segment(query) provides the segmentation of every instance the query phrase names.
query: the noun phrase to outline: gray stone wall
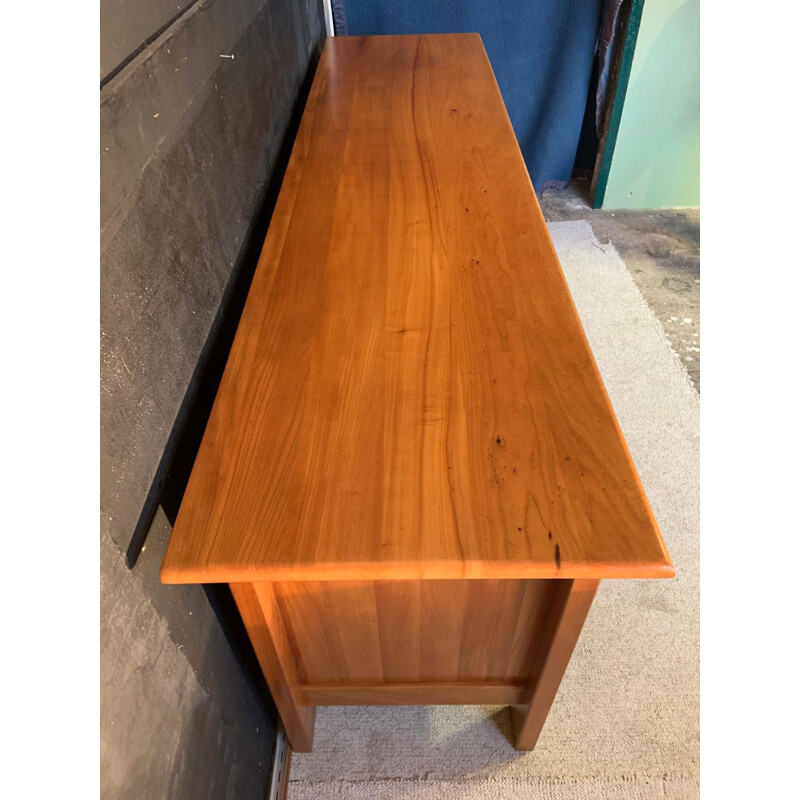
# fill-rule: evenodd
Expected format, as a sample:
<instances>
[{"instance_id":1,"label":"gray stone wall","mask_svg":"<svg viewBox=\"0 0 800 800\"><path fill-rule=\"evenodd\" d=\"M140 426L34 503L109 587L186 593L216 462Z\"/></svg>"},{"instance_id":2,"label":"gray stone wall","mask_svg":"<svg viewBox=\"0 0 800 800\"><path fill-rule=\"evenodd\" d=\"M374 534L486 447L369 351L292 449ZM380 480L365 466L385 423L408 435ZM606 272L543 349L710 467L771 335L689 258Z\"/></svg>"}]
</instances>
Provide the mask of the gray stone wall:
<instances>
[{"instance_id":1,"label":"gray stone wall","mask_svg":"<svg viewBox=\"0 0 800 800\"><path fill-rule=\"evenodd\" d=\"M157 573L193 453L213 396L219 371L263 236L313 70L325 36L321 1L309 0L199 0L170 22L167 3L103 0L103 32L114 31L102 45L101 134L101 776L103 798L264 798L274 738L275 712L225 587L161 586ZM146 545L133 571L125 567L125 555L160 466L165 494L147 533ZM169 441L178 461L161 462Z\"/></svg>"}]
</instances>

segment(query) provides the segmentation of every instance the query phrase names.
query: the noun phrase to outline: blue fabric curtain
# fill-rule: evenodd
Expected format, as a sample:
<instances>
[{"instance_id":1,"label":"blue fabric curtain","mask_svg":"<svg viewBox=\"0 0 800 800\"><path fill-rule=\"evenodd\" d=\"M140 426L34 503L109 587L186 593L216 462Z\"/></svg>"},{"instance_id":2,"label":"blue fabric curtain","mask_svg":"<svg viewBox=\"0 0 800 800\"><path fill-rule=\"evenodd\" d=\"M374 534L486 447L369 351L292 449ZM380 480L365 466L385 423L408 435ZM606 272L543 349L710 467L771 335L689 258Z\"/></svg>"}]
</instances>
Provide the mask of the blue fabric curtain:
<instances>
[{"instance_id":1,"label":"blue fabric curtain","mask_svg":"<svg viewBox=\"0 0 800 800\"><path fill-rule=\"evenodd\" d=\"M564 186L571 176L585 111L605 0L396 0L335 0L334 7L337 34L348 33L352 35L477 32L481 34L533 183L537 193L550 184Z\"/></svg>"}]
</instances>

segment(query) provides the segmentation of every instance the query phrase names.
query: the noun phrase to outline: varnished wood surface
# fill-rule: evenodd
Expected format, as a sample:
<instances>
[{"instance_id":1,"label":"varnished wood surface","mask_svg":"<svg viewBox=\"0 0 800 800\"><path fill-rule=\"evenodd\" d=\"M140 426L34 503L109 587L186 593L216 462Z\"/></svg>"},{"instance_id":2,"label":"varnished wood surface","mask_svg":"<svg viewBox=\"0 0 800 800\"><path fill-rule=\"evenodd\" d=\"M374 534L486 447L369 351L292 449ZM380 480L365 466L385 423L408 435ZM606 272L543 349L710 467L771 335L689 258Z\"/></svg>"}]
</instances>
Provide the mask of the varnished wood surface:
<instances>
[{"instance_id":1,"label":"varnished wood surface","mask_svg":"<svg viewBox=\"0 0 800 800\"><path fill-rule=\"evenodd\" d=\"M515 748L519 750L532 750L537 742L586 619L599 586L599 580L585 580L555 581L555 591L542 628L538 632L539 644L531 665L532 692L530 700L526 705L512 707L512 722L515 740Z\"/></svg>"},{"instance_id":2,"label":"varnished wood surface","mask_svg":"<svg viewBox=\"0 0 800 800\"><path fill-rule=\"evenodd\" d=\"M554 251L479 36L471 34L397 37L337 37L327 41L244 312L161 571L165 582L340 580L389 578L670 577L674 571L598 373Z\"/></svg>"},{"instance_id":3,"label":"varnished wood surface","mask_svg":"<svg viewBox=\"0 0 800 800\"><path fill-rule=\"evenodd\" d=\"M266 583L249 584L239 583L231 585L233 595L274 701L283 722L291 747L297 752L310 752L312 748L316 710L300 696L295 662L271 585Z\"/></svg>"},{"instance_id":4,"label":"varnished wood surface","mask_svg":"<svg viewBox=\"0 0 800 800\"><path fill-rule=\"evenodd\" d=\"M285 582L272 585L293 655L300 684L328 684L497 682L511 684L530 680L532 652L554 589L553 582L537 580L428 580L420 581L385 581Z\"/></svg>"},{"instance_id":5,"label":"varnished wood surface","mask_svg":"<svg viewBox=\"0 0 800 800\"><path fill-rule=\"evenodd\" d=\"M511 704L516 749L534 748L600 583L594 579L526 579L508 580L335 581L232 584L233 593L293 748L303 752L312 750L316 705L409 704Z\"/></svg>"},{"instance_id":6,"label":"varnished wood surface","mask_svg":"<svg viewBox=\"0 0 800 800\"><path fill-rule=\"evenodd\" d=\"M300 685L299 695L308 705L411 705L446 704L461 705L467 704L504 705L530 702L531 688L527 682L426 682L355 684L318 684Z\"/></svg>"}]
</instances>

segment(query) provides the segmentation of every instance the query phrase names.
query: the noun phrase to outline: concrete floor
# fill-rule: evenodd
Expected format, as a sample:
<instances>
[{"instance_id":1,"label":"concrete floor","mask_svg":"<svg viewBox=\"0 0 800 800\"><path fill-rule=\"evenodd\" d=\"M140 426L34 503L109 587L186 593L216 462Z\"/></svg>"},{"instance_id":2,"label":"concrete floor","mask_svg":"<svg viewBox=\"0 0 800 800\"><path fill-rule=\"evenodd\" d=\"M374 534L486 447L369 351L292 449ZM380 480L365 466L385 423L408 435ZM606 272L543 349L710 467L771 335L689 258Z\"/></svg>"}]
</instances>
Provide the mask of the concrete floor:
<instances>
[{"instance_id":1,"label":"concrete floor","mask_svg":"<svg viewBox=\"0 0 800 800\"><path fill-rule=\"evenodd\" d=\"M623 260L640 291L662 325L675 351L681 359L696 390L700 392L700 209L622 210L593 210L589 203L589 180L573 180L566 190L547 189L543 193L541 204L546 221L588 220L601 244L612 243Z\"/></svg>"}]
</instances>

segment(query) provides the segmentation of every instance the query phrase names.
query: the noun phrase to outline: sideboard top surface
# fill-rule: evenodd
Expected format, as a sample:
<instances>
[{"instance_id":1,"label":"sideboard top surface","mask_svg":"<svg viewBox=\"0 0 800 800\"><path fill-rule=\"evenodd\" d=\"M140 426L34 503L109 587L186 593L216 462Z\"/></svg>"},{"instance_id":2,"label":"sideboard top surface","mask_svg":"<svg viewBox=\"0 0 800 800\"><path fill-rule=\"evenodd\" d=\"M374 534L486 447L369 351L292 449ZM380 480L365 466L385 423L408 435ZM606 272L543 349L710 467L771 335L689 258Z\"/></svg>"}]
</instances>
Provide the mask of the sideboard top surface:
<instances>
[{"instance_id":1,"label":"sideboard top surface","mask_svg":"<svg viewBox=\"0 0 800 800\"><path fill-rule=\"evenodd\" d=\"M234 343L163 563L162 579L168 582L446 578L670 577L671 561L625 444L547 231L482 42L477 34L412 36L339 37L327 40Z\"/></svg>"}]
</instances>

